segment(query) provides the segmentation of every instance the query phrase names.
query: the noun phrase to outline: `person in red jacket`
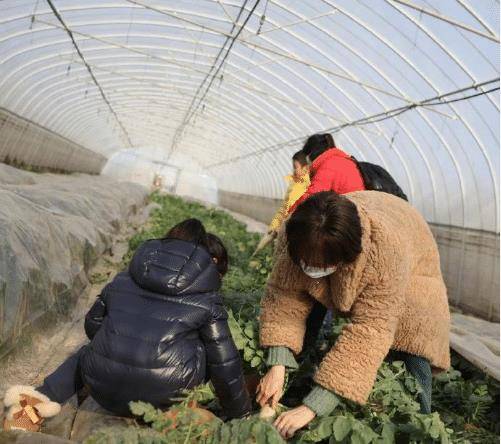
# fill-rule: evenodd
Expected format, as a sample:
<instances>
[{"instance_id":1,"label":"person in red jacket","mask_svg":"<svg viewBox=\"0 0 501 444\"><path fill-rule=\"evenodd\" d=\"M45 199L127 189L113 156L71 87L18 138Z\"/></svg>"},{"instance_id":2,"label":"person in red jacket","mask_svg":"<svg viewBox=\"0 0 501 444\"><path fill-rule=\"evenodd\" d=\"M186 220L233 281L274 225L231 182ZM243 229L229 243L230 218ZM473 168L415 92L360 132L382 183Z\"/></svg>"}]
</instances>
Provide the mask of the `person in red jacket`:
<instances>
[{"instance_id":1,"label":"person in red jacket","mask_svg":"<svg viewBox=\"0 0 501 444\"><path fill-rule=\"evenodd\" d=\"M310 176L311 184L301 198L299 198L289 211L289 215L305 200L313 194L324 191L333 191L339 194L344 194L356 191L361 191L365 190L363 179L355 161L351 160L351 156L336 147L332 135L327 134L315 134L309 137L303 147L303 151L312 163L310 169Z\"/></svg>"}]
</instances>

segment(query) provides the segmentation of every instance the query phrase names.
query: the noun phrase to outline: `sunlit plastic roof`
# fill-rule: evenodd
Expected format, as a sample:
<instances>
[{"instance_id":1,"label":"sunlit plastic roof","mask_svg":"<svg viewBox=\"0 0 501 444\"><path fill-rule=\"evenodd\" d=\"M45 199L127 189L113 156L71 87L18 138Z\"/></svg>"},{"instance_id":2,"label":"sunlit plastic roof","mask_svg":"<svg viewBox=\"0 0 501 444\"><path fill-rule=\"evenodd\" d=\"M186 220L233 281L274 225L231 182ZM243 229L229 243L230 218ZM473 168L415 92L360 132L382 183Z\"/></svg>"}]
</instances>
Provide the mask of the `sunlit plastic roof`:
<instances>
[{"instance_id":1,"label":"sunlit plastic roof","mask_svg":"<svg viewBox=\"0 0 501 444\"><path fill-rule=\"evenodd\" d=\"M282 177L290 168L290 155L300 148L305 136L318 131L332 130L338 145L358 158L382 164L395 176L411 199L429 221L499 232L498 209L499 187L499 2L491 0L332 0L237 0L195 1L136 0L4 0L0 2L0 106L44 126L92 150L108 156L121 149L155 147L165 162L174 162L180 153L217 180L220 189L265 197L281 197L285 184Z\"/></svg>"}]
</instances>

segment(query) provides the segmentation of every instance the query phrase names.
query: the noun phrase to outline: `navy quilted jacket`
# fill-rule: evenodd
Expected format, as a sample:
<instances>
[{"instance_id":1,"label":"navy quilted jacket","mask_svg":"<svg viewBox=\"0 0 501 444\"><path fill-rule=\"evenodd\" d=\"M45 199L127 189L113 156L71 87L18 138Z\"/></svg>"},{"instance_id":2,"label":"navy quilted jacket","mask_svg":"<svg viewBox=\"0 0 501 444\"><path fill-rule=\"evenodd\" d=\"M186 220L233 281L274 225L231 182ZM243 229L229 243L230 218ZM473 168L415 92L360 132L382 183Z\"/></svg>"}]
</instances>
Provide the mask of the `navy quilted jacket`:
<instances>
[{"instance_id":1,"label":"navy quilted jacket","mask_svg":"<svg viewBox=\"0 0 501 444\"><path fill-rule=\"evenodd\" d=\"M250 412L250 400L244 384L241 361L228 327L227 316L219 290L221 282L216 266L204 248L185 241L170 239L145 241L136 252L127 271L120 273L107 285L87 316L85 327L91 342L84 353L81 363L82 375L94 398L105 408L121 415L129 414L128 402L134 400L150 402L157 407L168 407L183 389L190 389L211 379L226 416L239 417Z\"/></svg>"}]
</instances>

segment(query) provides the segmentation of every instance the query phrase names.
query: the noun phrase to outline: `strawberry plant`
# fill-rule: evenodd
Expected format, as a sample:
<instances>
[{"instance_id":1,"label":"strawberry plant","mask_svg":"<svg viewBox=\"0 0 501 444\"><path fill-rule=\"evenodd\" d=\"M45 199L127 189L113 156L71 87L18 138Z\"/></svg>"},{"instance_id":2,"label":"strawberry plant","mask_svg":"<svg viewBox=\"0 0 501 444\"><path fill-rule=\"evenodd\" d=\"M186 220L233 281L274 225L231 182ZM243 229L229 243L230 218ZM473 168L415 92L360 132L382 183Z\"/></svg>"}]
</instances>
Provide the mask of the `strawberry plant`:
<instances>
[{"instance_id":1,"label":"strawberry plant","mask_svg":"<svg viewBox=\"0 0 501 444\"><path fill-rule=\"evenodd\" d=\"M470 365L457 355L453 355L454 368L434 378L433 395L433 415L420 415L418 398L420 387L401 362L383 363L378 372L375 384L367 405L361 406L344 400L331 415L316 419L304 430L297 434L291 443L447 443L499 443L499 384ZM272 250L268 247L252 258L260 235L248 233L243 225L224 212L212 209L174 197L154 193L150 199L160 204L160 208L153 213L148 227L131 239L127 261L140 243L146 239L163 236L171 226L189 217L199 218L209 231L219 235L229 250L230 268L224 280L223 294L229 317L228 321L236 345L241 354L245 373L258 377L266 371L264 351L260 349L258 341L259 321L259 302L272 266ZM123 430L101 430L88 439L89 444L121 442L140 443L188 443L195 442L215 444L232 443L284 443L272 425L255 415L250 419L235 420L225 423L218 419L202 425L187 405L194 399L218 412L210 386L205 386L192 392L174 407L178 424L174 430L165 413L143 403L133 405L131 410L149 424L149 428L135 427ZM332 324L323 328L314 350L301 356L299 369L288 373L287 389L282 401L285 409L298 405L313 384L312 377L322 357L331 347L349 320L337 317Z\"/></svg>"}]
</instances>

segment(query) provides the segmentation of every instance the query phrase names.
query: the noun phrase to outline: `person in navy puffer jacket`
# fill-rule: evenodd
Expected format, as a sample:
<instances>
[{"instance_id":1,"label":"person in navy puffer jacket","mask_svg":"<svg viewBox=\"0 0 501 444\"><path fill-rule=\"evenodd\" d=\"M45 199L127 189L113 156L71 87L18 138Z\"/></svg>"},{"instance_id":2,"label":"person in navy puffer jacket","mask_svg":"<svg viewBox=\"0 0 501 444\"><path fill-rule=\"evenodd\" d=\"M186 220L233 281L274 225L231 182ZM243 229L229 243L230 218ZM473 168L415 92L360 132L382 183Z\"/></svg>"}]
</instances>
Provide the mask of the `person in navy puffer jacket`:
<instances>
[{"instance_id":1,"label":"person in navy puffer jacket","mask_svg":"<svg viewBox=\"0 0 501 444\"><path fill-rule=\"evenodd\" d=\"M227 322L227 316L219 290L228 266L227 251L218 237L206 232L201 222L195 219L189 219L171 229L165 238L145 241L136 251L127 270L120 273L104 289L86 316L85 329L91 342L65 362L37 388L38 392L59 403L64 402L83 386L87 386L94 399L103 407L119 415L130 415L128 403L137 400L146 401L159 408L168 408L183 390L192 388L211 380L225 414L229 418L246 416L251 411L251 402L244 382L241 360L232 338Z\"/></svg>"}]
</instances>

